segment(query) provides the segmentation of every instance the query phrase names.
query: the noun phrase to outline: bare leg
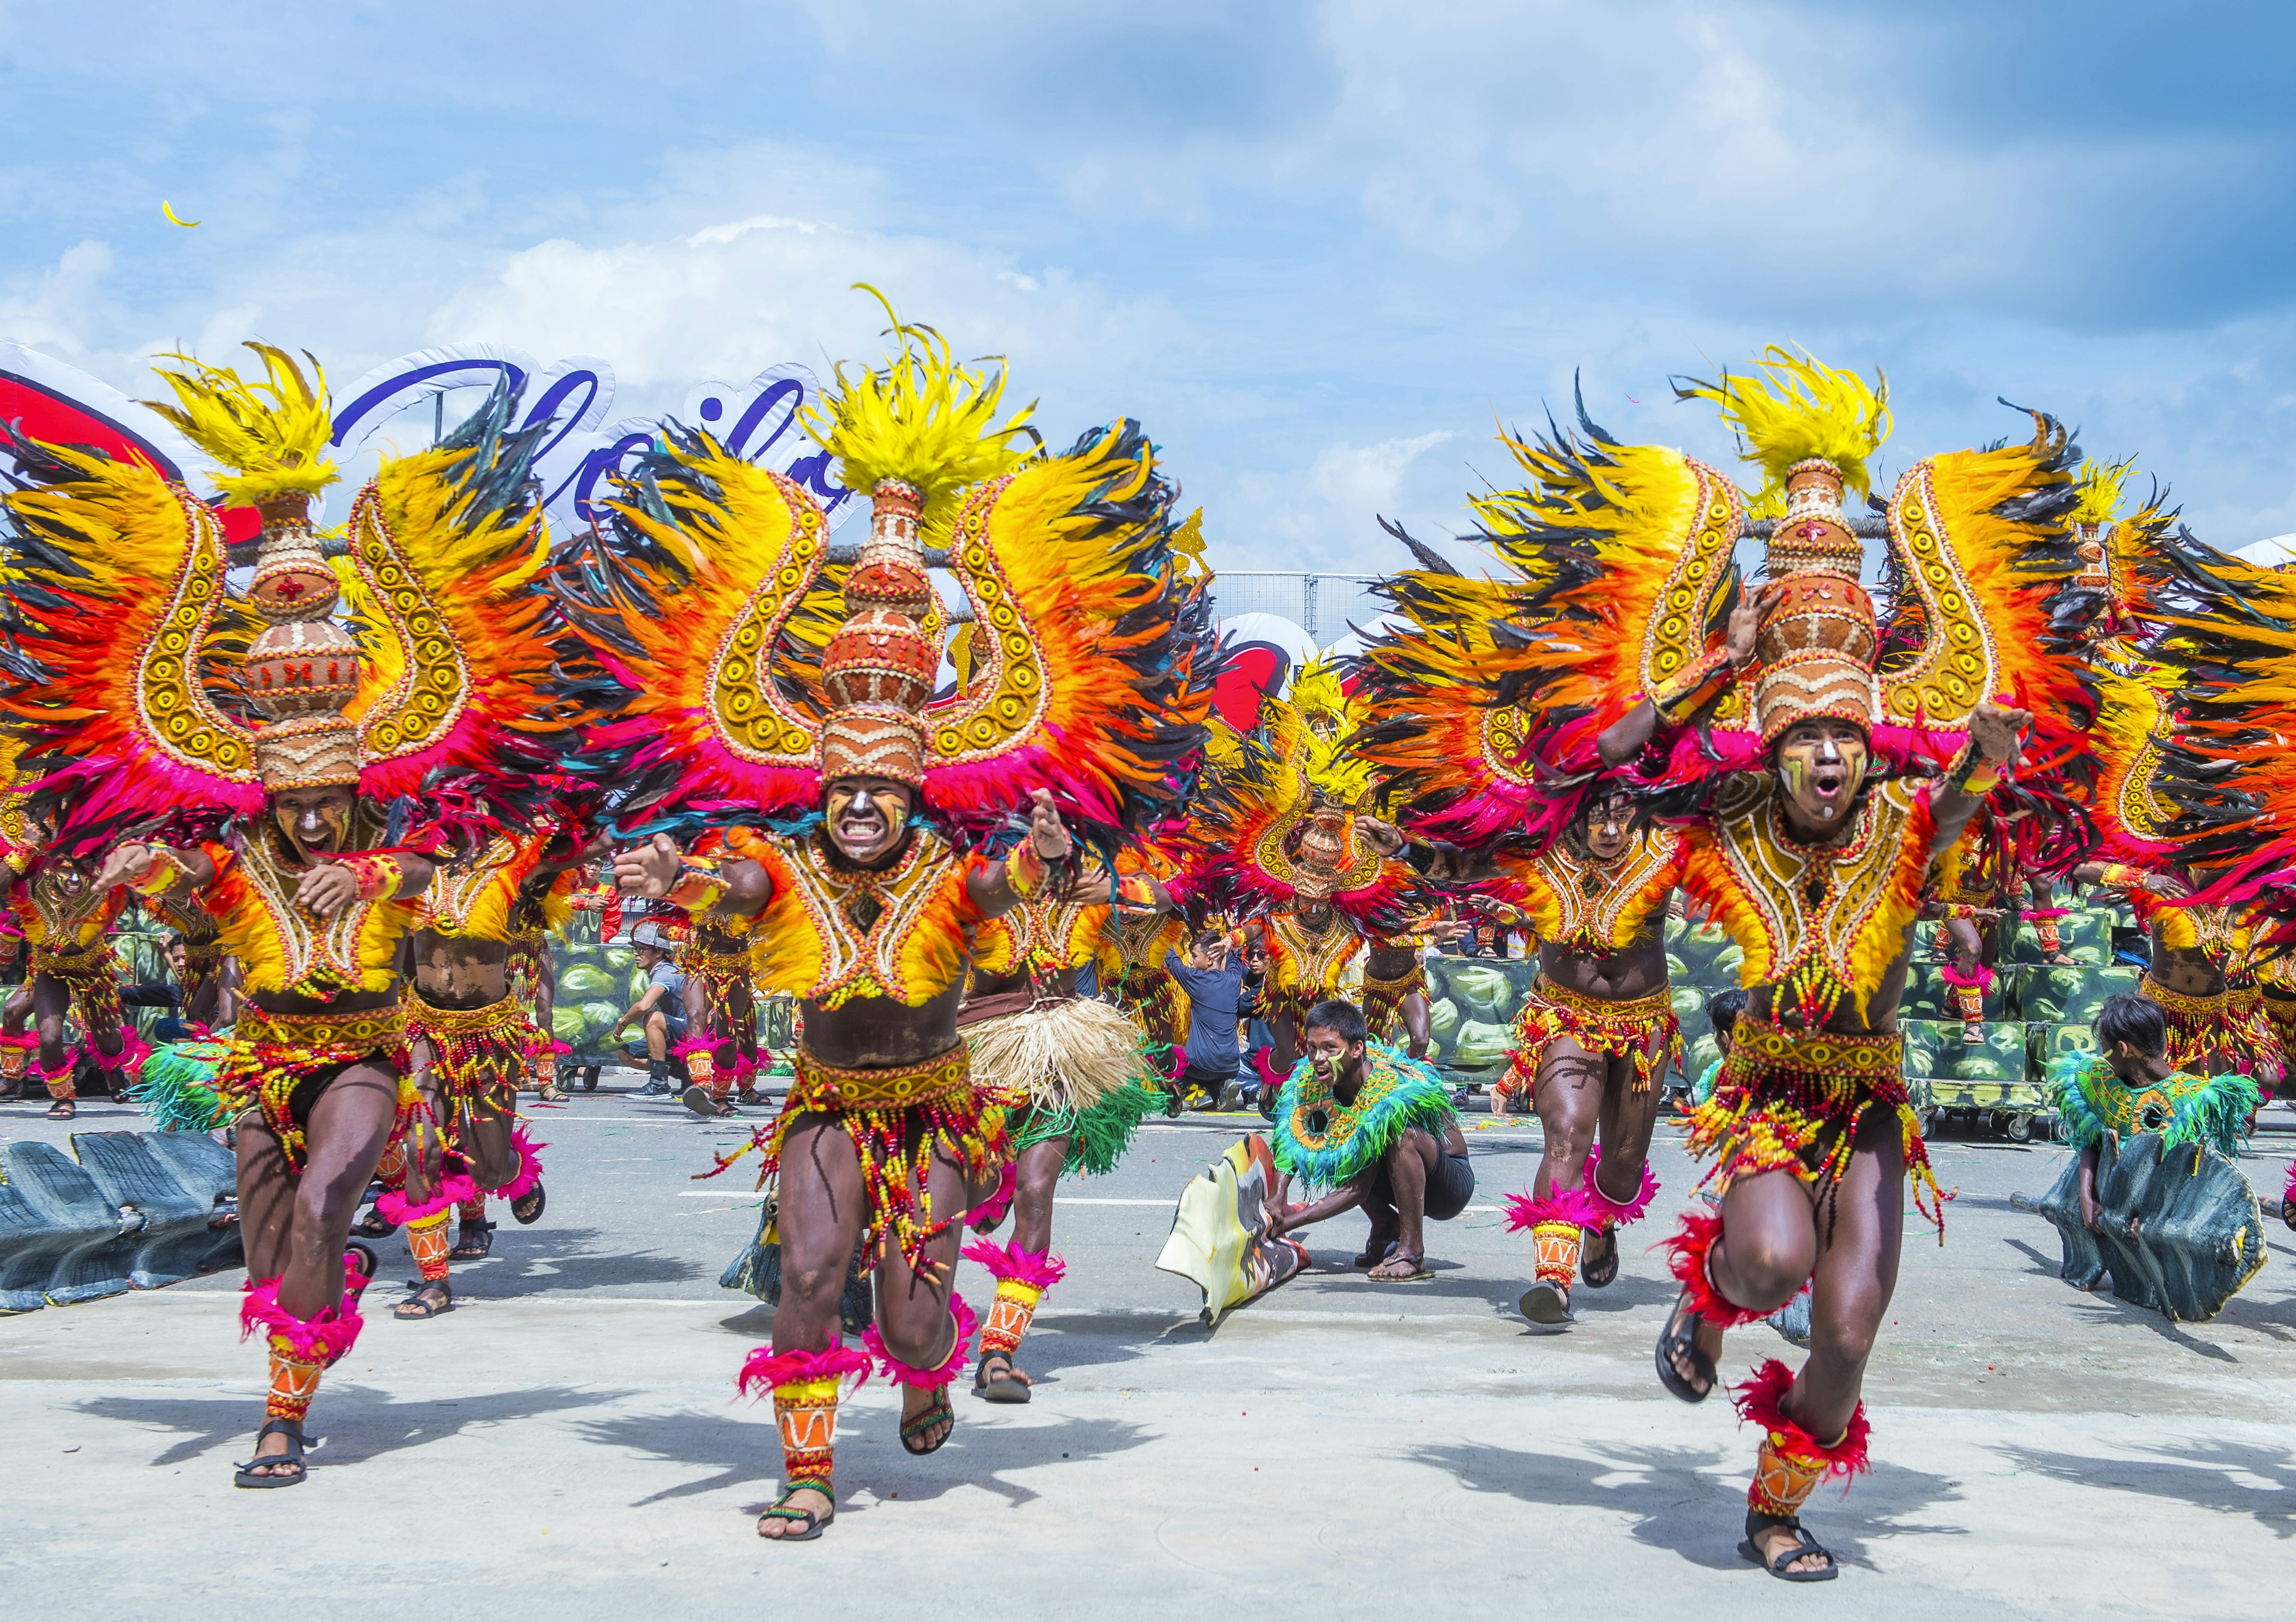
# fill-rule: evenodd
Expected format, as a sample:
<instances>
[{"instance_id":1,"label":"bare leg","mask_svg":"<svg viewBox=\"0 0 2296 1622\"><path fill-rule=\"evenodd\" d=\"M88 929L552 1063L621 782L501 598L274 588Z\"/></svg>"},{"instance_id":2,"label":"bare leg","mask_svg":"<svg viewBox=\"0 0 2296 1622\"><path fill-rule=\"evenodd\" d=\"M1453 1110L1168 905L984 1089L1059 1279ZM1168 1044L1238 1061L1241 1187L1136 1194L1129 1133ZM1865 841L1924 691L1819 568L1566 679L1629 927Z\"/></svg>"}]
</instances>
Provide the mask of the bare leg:
<instances>
[{"instance_id":1,"label":"bare leg","mask_svg":"<svg viewBox=\"0 0 2296 1622\"><path fill-rule=\"evenodd\" d=\"M453 1103L445 1092L445 1077L434 1067L429 1042L418 1040L413 1050L416 1089L428 1112L428 1119L410 1123L401 1149L406 1167L405 1193L409 1204L419 1205L437 1197L447 1176L445 1134L453 1118ZM408 1223L405 1230L409 1249L422 1279L414 1291L394 1307L394 1315L401 1319L423 1320L445 1310L451 1303L450 1265L446 1212Z\"/></svg>"},{"instance_id":2,"label":"bare leg","mask_svg":"<svg viewBox=\"0 0 2296 1622\"><path fill-rule=\"evenodd\" d=\"M857 1151L849 1136L832 1117L806 1116L792 1125L784 1140L778 1189L783 1288L773 1326L772 1346L776 1353L824 1351L838 1338L840 1305L849 1269L865 1220L866 1196ZM825 1516L834 1508L828 1495L805 1488L788 1496L790 1506ZM790 1523L768 1517L758 1522L759 1535L778 1540Z\"/></svg>"},{"instance_id":3,"label":"bare leg","mask_svg":"<svg viewBox=\"0 0 2296 1622\"><path fill-rule=\"evenodd\" d=\"M238 1179L243 1236L251 1277L278 1277L280 1307L306 1321L343 1303L345 1249L357 1205L389 1140L397 1110L398 1074L369 1061L346 1069L319 1094L306 1125L307 1159L300 1176L290 1173L280 1143L252 1110L241 1118L237 1137ZM287 1436L276 1432L259 1440L254 1456L258 1460L283 1455L291 1446Z\"/></svg>"},{"instance_id":4,"label":"bare leg","mask_svg":"<svg viewBox=\"0 0 2296 1622\"><path fill-rule=\"evenodd\" d=\"M1371 1272L1374 1279L1410 1277L1424 1267L1424 1207L1426 1184L1442 1149L1431 1134L1415 1127L1407 1129L1382 1161L1395 1202L1398 1228L1396 1252Z\"/></svg>"},{"instance_id":5,"label":"bare leg","mask_svg":"<svg viewBox=\"0 0 2296 1622\"><path fill-rule=\"evenodd\" d=\"M954 1351L955 1327L949 1308L963 1225L958 1224L943 1232L925 1248L926 1270L914 1269L890 1237L879 1263L877 1307L879 1331L892 1356L914 1367L930 1368L945 1362ZM927 1168L927 1185L934 1212L963 1211L973 1202L960 1167L943 1151L937 1152ZM903 1422L915 1419L931 1405L938 1395L931 1389L903 1386ZM922 1438L937 1447L954 1419Z\"/></svg>"},{"instance_id":6,"label":"bare leg","mask_svg":"<svg viewBox=\"0 0 2296 1622\"><path fill-rule=\"evenodd\" d=\"M1029 1145L1016 1159L1012 1249L1042 1256L1051 1248L1055 1192L1070 1144L1066 1137L1057 1137ZM981 1374L984 1384L1009 1379L1026 1386L1033 1382L1017 1367L1011 1353L984 1349Z\"/></svg>"},{"instance_id":7,"label":"bare leg","mask_svg":"<svg viewBox=\"0 0 2296 1622\"><path fill-rule=\"evenodd\" d=\"M1272 1040L1271 1061L1279 1077L1287 1077L1299 1061L1301 1055L1299 1032L1289 1012L1280 1012L1268 1017L1267 1020Z\"/></svg>"},{"instance_id":8,"label":"bare leg","mask_svg":"<svg viewBox=\"0 0 2296 1622\"><path fill-rule=\"evenodd\" d=\"M1591 1054L1567 1035L1552 1040L1542 1055L1533 1089L1532 1106L1544 1131L1545 1145L1532 1190L1534 1199L1545 1199L1578 1188L1602 1114L1609 1055Z\"/></svg>"},{"instance_id":9,"label":"bare leg","mask_svg":"<svg viewBox=\"0 0 2296 1622\"><path fill-rule=\"evenodd\" d=\"M1398 1017L1406 1033L1407 1055L1415 1060L1425 1061L1431 1050L1431 1031L1428 1002L1423 992L1413 991L1403 999L1398 1009Z\"/></svg>"}]
</instances>

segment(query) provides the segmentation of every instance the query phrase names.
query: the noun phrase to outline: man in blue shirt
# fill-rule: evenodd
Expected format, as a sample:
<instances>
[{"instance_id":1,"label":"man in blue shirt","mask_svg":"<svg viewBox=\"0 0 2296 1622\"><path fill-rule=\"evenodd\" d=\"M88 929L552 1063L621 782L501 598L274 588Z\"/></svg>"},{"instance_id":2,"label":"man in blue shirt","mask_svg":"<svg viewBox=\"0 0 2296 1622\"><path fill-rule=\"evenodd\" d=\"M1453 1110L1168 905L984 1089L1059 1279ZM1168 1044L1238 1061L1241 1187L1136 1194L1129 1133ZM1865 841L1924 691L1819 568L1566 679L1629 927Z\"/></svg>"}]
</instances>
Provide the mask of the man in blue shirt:
<instances>
[{"instance_id":1,"label":"man in blue shirt","mask_svg":"<svg viewBox=\"0 0 2296 1622\"><path fill-rule=\"evenodd\" d=\"M614 1026L610 1036L617 1039L632 1022L644 1024L649 1079L637 1096L660 1096L668 1093L668 1056L671 1045L684 1037L688 1020L684 997L685 975L674 965L672 945L656 922L641 922L631 936L636 963L648 975L647 990Z\"/></svg>"},{"instance_id":2,"label":"man in blue shirt","mask_svg":"<svg viewBox=\"0 0 2296 1622\"><path fill-rule=\"evenodd\" d=\"M1191 1088L1201 1088L1216 1102L1236 1078L1239 1068L1238 1002L1244 977L1244 965L1232 954L1226 938L1218 931L1204 930L1193 937L1187 962L1168 951L1164 966L1190 998L1190 1024L1185 1044L1186 1061L1167 1113L1177 1116Z\"/></svg>"}]
</instances>

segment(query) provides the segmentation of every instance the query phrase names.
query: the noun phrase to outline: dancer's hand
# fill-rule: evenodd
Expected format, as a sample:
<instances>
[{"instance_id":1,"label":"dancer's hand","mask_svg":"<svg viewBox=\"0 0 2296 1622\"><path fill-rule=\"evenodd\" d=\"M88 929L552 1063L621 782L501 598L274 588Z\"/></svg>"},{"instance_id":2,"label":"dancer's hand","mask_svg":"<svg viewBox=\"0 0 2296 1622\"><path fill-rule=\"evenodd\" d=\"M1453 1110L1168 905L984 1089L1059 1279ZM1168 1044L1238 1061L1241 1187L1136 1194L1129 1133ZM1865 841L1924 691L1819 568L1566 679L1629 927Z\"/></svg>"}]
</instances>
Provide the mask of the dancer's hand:
<instances>
[{"instance_id":1,"label":"dancer's hand","mask_svg":"<svg viewBox=\"0 0 2296 1622\"><path fill-rule=\"evenodd\" d=\"M320 861L303 875L297 886L296 901L308 911L322 918L331 917L357 898L358 891L357 877L349 868L337 862Z\"/></svg>"},{"instance_id":2,"label":"dancer's hand","mask_svg":"<svg viewBox=\"0 0 2296 1622\"><path fill-rule=\"evenodd\" d=\"M2002 707L1988 702L1979 705L1970 717L1969 734L1985 758L1997 766L2013 766L2021 752L2023 737L2031 726L2033 717L2029 711Z\"/></svg>"},{"instance_id":3,"label":"dancer's hand","mask_svg":"<svg viewBox=\"0 0 2296 1622\"><path fill-rule=\"evenodd\" d=\"M1778 588L1774 583L1751 594L1742 594L1739 603L1731 612L1725 631L1724 650L1733 666L1743 666L1754 654L1762 616L1775 598Z\"/></svg>"},{"instance_id":4,"label":"dancer's hand","mask_svg":"<svg viewBox=\"0 0 2296 1622\"><path fill-rule=\"evenodd\" d=\"M2141 888L2153 895L2170 899L2180 899L2190 896L2194 893L2190 886L2178 875L2164 872L2147 874Z\"/></svg>"},{"instance_id":5,"label":"dancer's hand","mask_svg":"<svg viewBox=\"0 0 2296 1622\"><path fill-rule=\"evenodd\" d=\"M1056 861L1068 856L1072 848L1072 840L1062 821L1049 791L1041 788L1032 791L1029 834L1036 854L1046 861Z\"/></svg>"},{"instance_id":6,"label":"dancer's hand","mask_svg":"<svg viewBox=\"0 0 2296 1622\"><path fill-rule=\"evenodd\" d=\"M611 869L616 885L623 893L654 899L665 898L678 880L684 857L677 845L666 834L657 833L644 846L616 855Z\"/></svg>"},{"instance_id":7,"label":"dancer's hand","mask_svg":"<svg viewBox=\"0 0 2296 1622\"><path fill-rule=\"evenodd\" d=\"M152 848L142 843L127 843L115 847L107 856L94 881L94 888L100 893L106 892L141 873L152 859Z\"/></svg>"}]
</instances>

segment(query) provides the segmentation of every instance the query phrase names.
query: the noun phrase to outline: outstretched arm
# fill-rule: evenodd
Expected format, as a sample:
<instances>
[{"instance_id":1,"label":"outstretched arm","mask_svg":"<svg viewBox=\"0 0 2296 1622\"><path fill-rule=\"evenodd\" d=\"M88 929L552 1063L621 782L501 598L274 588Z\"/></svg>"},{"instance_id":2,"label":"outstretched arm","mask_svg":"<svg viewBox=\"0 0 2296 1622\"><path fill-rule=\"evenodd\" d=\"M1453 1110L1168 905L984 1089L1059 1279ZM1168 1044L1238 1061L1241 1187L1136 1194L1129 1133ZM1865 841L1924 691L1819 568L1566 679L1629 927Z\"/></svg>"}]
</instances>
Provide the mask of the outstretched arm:
<instances>
[{"instance_id":1,"label":"outstretched arm","mask_svg":"<svg viewBox=\"0 0 2296 1622\"><path fill-rule=\"evenodd\" d=\"M966 880L973 900L985 916L994 918L1039 895L1046 881L1049 864L1068 856L1073 846L1048 790L1033 790L1029 832L1004 862L978 868Z\"/></svg>"},{"instance_id":2,"label":"outstretched arm","mask_svg":"<svg viewBox=\"0 0 2296 1622\"><path fill-rule=\"evenodd\" d=\"M2018 758L2025 731L2032 725L2030 713L1988 704L1980 705L1970 718L1969 742L1942 781L1931 790L1930 805L1935 825L1931 854L1941 854L1959 838L1989 791Z\"/></svg>"},{"instance_id":3,"label":"outstretched arm","mask_svg":"<svg viewBox=\"0 0 2296 1622\"><path fill-rule=\"evenodd\" d=\"M204 852L195 849L184 853L158 844L127 843L113 848L94 881L98 891L107 891L121 883L152 899L185 899L213 882L217 874L213 863Z\"/></svg>"},{"instance_id":4,"label":"outstretched arm","mask_svg":"<svg viewBox=\"0 0 2296 1622\"><path fill-rule=\"evenodd\" d=\"M1772 600L1776 587L1769 586L1741 601L1730 614L1722 644L1639 701L1597 739L1597 754L1604 768L1614 768L1636 757L1656 734L1661 724L1675 726L1687 721L1721 692L1753 655L1761 616Z\"/></svg>"},{"instance_id":5,"label":"outstretched arm","mask_svg":"<svg viewBox=\"0 0 2296 1622\"><path fill-rule=\"evenodd\" d=\"M758 863L742 857L718 863L688 857L668 835L657 833L643 846L617 855L613 863L613 880L624 894L671 901L690 913L719 913L750 918L762 912L773 894L770 877Z\"/></svg>"}]
</instances>

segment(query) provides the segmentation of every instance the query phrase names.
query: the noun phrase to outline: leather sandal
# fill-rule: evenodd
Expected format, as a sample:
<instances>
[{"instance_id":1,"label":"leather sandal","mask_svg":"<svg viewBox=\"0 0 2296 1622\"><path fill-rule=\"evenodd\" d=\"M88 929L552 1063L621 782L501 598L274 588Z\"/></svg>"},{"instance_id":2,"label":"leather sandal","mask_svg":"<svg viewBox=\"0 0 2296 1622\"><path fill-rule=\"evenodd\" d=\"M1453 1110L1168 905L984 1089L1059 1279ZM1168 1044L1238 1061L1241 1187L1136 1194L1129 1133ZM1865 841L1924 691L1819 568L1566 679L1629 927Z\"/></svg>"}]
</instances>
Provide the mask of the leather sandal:
<instances>
[{"instance_id":1,"label":"leather sandal","mask_svg":"<svg viewBox=\"0 0 2296 1622\"><path fill-rule=\"evenodd\" d=\"M308 1466L304 1456L306 1448L313 1445L297 1421L283 1418L269 1419L258 1432L258 1449L263 1438L276 1432L288 1438L287 1451L270 1457L258 1456L235 1467L234 1484L235 1487L258 1489L283 1487L300 1484L308 1479ZM283 1468L292 1469L291 1474L275 1473ZM269 1470L268 1474L255 1474L258 1469Z\"/></svg>"},{"instance_id":2,"label":"leather sandal","mask_svg":"<svg viewBox=\"0 0 2296 1622\"><path fill-rule=\"evenodd\" d=\"M783 1494L759 1516L759 1536L770 1542L800 1543L816 1539L835 1517L834 1503L828 1511L817 1512L795 1507L789 1501L796 1490L820 1491L813 1487L803 1487ZM762 1524L768 1520L796 1525L802 1522L801 1529L785 1531L777 1537L767 1537Z\"/></svg>"},{"instance_id":3,"label":"leather sandal","mask_svg":"<svg viewBox=\"0 0 2296 1622\"><path fill-rule=\"evenodd\" d=\"M902 1423L899 1429L900 1442L905 1450L914 1456L923 1456L939 1450L954 1433L954 1412L947 1397L947 1387L936 1389L932 1402L916 1416ZM915 1444L928 1432L945 1422L947 1427L938 1439L922 1446Z\"/></svg>"}]
</instances>

